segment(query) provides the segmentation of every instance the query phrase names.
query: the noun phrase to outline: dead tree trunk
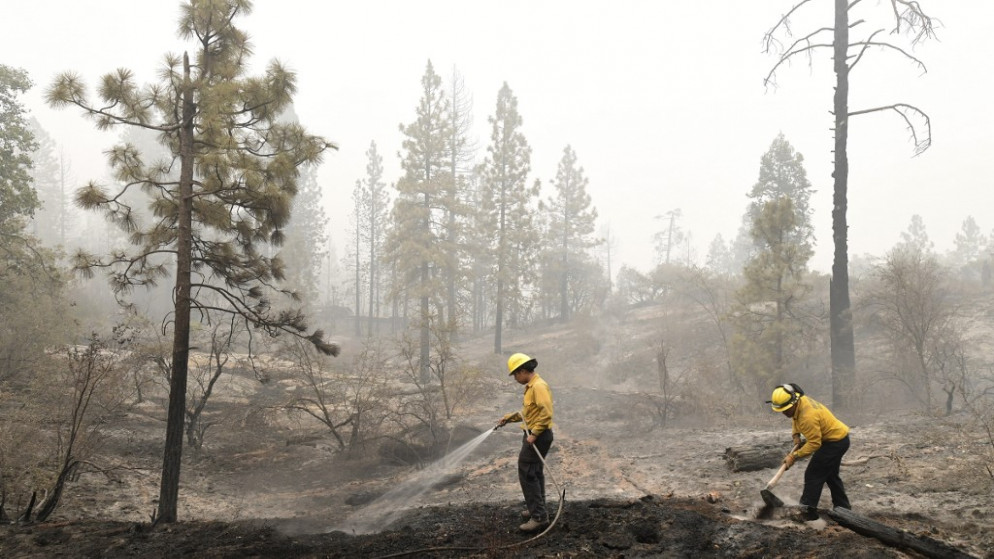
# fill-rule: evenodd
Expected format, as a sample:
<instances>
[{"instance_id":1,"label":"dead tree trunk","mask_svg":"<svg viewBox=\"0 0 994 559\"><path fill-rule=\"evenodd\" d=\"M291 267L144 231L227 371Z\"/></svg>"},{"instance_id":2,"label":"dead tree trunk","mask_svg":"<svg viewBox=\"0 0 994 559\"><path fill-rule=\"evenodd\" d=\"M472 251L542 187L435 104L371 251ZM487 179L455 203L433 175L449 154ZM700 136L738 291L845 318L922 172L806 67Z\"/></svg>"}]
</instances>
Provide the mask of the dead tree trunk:
<instances>
[{"instance_id":1,"label":"dead tree trunk","mask_svg":"<svg viewBox=\"0 0 994 559\"><path fill-rule=\"evenodd\" d=\"M21 515L17 519L17 523L29 523L31 519L36 502L37 498L37 491L32 492L32 493L28 503L25 509Z\"/></svg>"},{"instance_id":2,"label":"dead tree trunk","mask_svg":"<svg viewBox=\"0 0 994 559\"><path fill-rule=\"evenodd\" d=\"M834 408L845 410L853 406L856 373L854 336L849 288L847 199L849 168L847 150L849 117L884 110L893 110L901 116L910 131L918 155L931 144L931 131L928 116L912 105L901 103L854 111L849 111L849 73L871 46L878 45L892 48L925 70L924 64L905 50L892 44L875 42L874 37L884 29L871 32L868 37L851 41L849 32L864 20L850 23L849 12L860 0L834 0L834 26L821 28L793 42L780 56L764 83L771 84L776 69L796 56L809 56L812 50L827 47L833 48L833 64L836 80L833 103L834 123L833 199L832 222L834 253L830 286L830 341ZM913 45L924 38L934 37L933 20L923 12L918 1L889 0L895 23L893 34L909 35ZM768 52L779 44L774 35L781 31L790 36L789 17L811 0L797 0L792 8L765 37ZM919 141L917 125L908 118L915 115L922 117L928 136ZM817 41L815 37L825 33L832 33L831 45Z\"/></svg>"},{"instance_id":3,"label":"dead tree trunk","mask_svg":"<svg viewBox=\"0 0 994 559\"><path fill-rule=\"evenodd\" d=\"M79 466L79 462L70 457L66 462L56 481L52 491L44 501L36 516L36 520L43 523L54 511L57 507L60 501L64 491L65 485L69 479L73 477Z\"/></svg>"},{"instance_id":4,"label":"dead tree trunk","mask_svg":"<svg viewBox=\"0 0 994 559\"><path fill-rule=\"evenodd\" d=\"M847 154L848 127L849 59L848 55L849 41L849 0L835 0L834 57L834 70L836 74L836 87L833 101L835 141L834 145L833 194L832 218L834 250L830 291L830 339L833 393L833 402L836 409L845 410L851 406L851 390L855 383L855 356L850 295L849 291L847 201L849 166Z\"/></svg>"},{"instance_id":5,"label":"dead tree trunk","mask_svg":"<svg viewBox=\"0 0 994 559\"><path fill-rule=\"evenodd\" d=\"M903 530L896 529L857 514L849 510L839 508L824 512L839 524L862 535L872 537L887 545L903 550L911 550L933 559L970 559L974 557L943 542L924 536L916 536Z\"/></svg>"}]
</instances>

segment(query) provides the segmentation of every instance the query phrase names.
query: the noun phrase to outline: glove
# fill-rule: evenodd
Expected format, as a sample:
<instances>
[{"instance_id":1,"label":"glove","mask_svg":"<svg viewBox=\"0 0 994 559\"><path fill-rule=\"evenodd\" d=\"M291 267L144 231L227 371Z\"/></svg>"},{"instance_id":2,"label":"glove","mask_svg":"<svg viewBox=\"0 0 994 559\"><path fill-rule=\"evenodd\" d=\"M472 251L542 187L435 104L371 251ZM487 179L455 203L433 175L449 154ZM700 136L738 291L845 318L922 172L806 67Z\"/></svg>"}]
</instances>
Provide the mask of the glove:
<instances>
[{"instance_id":1,"label":"glove","mask_svg":"<svg viewBox=\"0 0 994 559\"><path fill-rule=\"evenodd\" d=\"M798 448L802 445L802 441L801 436L799 433L794 433L792 439L794 448Z\"/></svg>"},{"instance_id":2,"label":"glove","mask_svg":"<svg viewBox=\"0 0 994 559\"><path fill-rule=\"evenodd\" d=\"M789 470L794 464L796 460L795 455L794 457L793 453L790 453L785 456L783 462L786 466L786 469Z\"/></svg>"}]
</instances>

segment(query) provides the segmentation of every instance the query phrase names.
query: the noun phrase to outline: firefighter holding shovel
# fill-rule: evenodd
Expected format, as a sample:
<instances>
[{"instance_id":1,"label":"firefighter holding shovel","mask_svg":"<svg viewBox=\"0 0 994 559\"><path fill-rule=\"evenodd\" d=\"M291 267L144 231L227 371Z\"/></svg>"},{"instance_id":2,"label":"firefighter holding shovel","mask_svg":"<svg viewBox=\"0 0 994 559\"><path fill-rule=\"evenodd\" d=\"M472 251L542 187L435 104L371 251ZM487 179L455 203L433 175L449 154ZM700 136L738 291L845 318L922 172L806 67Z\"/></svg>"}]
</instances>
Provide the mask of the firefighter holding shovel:
<instances>
[{"instance_id":1,"label":"firefighter holding shovel","mask_svg":"<svg viewBox=\"0 0 994 559\"><path fill-rule=\"evenodd\" d=\"M497 422L497 428L511 422L522 422L523 436L522 446L518 458L518 471L519 481L527 508L523 515L529 519L519 527L522 531L531 532L548 525L549 519L546 507L545 490L544 461L553 441L552 423L553 415L553 403L551 391L547 383L535 371L538 361L522 353L516 353L509 358L507 365L510 375L520 384L525 386L522 411L506 414Z\"/></svg>"},{"instance_id":2,"label":"firefighter holding shovel","mask_svg":"<svg viewBox=\"0 0 994 559\"><path fill-rule=\"evenodd\" d=\"M808 521L818 519L817 508L823 488L827 484L831 494L833 507L851 509L850 503L839 474L842 459L850 445L848 426L836 418L825 405L809 397L795 384L784 384L774 389L769 403L775 412L780 412L792 419L792 435L794 442L794 449L784 457L784 465L789 469L796 461L811 456L810 461L805 471L803 492L799 502Z\"/></svg>"}]
</instances>

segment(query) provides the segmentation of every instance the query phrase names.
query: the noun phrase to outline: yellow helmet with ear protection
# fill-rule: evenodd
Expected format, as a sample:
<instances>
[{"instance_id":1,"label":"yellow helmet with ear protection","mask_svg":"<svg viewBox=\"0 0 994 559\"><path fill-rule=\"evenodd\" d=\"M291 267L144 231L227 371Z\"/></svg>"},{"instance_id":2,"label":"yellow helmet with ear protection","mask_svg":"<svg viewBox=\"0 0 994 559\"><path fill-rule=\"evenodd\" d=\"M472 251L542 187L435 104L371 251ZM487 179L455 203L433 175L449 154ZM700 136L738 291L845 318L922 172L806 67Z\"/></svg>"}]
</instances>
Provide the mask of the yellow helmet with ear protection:
<instances>
[{"instance_id":1,"label":"yellow helmet with ear protection","mask_svg":"<svg viewBox=\"0 0 994 559\"><path fill-rule=\"evenodd\" d=\"M767 403L771 404L773 411L778 412L782 412L790 408L796 404L802 394L789 384L784 384L774 389L770 399Z\"/></svg>"}]
</instances>

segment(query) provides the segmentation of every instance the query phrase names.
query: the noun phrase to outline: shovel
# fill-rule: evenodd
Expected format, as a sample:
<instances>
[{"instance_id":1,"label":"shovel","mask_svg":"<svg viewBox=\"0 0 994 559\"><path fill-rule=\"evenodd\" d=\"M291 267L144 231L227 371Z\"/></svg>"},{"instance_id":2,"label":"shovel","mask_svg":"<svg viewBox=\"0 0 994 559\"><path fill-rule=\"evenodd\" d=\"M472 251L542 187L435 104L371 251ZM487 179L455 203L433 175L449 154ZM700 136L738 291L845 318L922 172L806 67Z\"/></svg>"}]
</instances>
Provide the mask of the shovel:
<instances>
[{"instance_id":1,"label":"shovel","mask_svg":"<svg viewBox=\"0 0 994 559\"><path fill-rule=\"evenodd\" d=\"M761 491L761 495L764 502L767 507L778 508L783 506L783 501L775 495L771 491L787 469L787 464L784 462L774 476L768 483L765 488ZM796 445L790 450L793 452L800 448L800 445Z\"/></svg>"}]
</instances>

